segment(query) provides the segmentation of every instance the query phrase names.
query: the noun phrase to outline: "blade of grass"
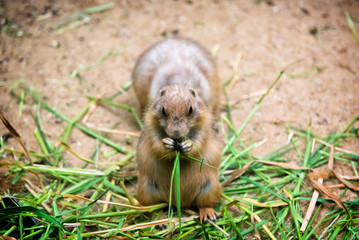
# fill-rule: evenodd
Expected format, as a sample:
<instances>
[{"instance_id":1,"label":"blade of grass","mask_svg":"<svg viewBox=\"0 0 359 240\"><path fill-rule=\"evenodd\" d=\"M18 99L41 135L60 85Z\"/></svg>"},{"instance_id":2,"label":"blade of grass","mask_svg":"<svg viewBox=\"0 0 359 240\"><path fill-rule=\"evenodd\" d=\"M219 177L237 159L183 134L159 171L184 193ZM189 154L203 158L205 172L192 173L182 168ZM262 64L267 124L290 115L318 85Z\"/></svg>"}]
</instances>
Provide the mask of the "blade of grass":
<instances>
[{"instance_id":1,"label":"blade of grass","mask_svg":"<svg viewBox=\"0 0 359 240\"><path fill-rule=\"evenodd\" d=\"M174 164L174 170L175 168L174 177L175 196L177 210L178 214L179 222L179 226L180 232L182 227L181 218L181 197L180 178L180 154L177 150L176 154L176 158Z\"/></svg>"},{"instance_id":2,"label":"blade of grass","mask_svg":"<svg viewBox=\"0 0 359 240\"><path fill-rule=\"evenodd\" d=\"M280 231L281 237L282 240L285 235L283 228L282 229L281 225L274 214L272 207L270 207L270 210L274 220L276 223L276 227L278 227Z\"/></svg>"},{"instance_id":3,"label":"blade of grass","mask_svg":"<svg viewBox=\"0 0 359 240\"><path fill-rule=\"evenodd\" d=\"M358 46L359 46L359 36L358 32L357 32L353 22L349 13L347 12L346 11L345 15L349 26L352 32Z\"/></svg>"},{"instance_id":4,"label":"blade of grass","mask_svg":"<svg viewBox=\"0 0 359 240\"><path fill-rule=\"evenodd\" d=\"M292 213L292 218L294 223L296 232L297 234L297 238L300 240L302 239L302 234L301 236L300 228L299 219L301 219L301 216L297 209L298 208L296 202L292 201L289 202L290 209L291 215Z\"/></svg>"},{"instance_id":5,"label":"blade of grass","mask_svg":"<svg viewBox=\"0 0 359 240\"><path fill-rule=\"evenodd\" d=\"M307 134L307 143L304 160L303 167L309 167L309 160L311 149L310 131L311 126L311 122L310 122L308 127ZM294 193L298 193L303 182L305 177L305 173L303 172L301 172L296 187L294 191Z\"/></svg>"},{"instance_id":6,"label":"blade of grass","mask_svg":"<svg viewBox=\"0 0 359 240\"><path fill-rule=\"evenodd\" d=\"M18 116L21 117L23 109L24 100L25 94L25 93L22 89L21 94L19 105L19 111Z\"/></svg>"},{"instance_id":7,"label":"blade of grass","mask_svg":"<svg viewBox=\"0 0 359 240\"><path fill-rule=\"evenodd\" d=\"M135 203L133 198L130 194L125 185L123 181L122 182L121 180L120 185L129 201L129 203L133 206L135 206Z\"/></svg>"},{"instance_id":8,"label":"blade of grass","mask_svg":"<svg viewBox=\"0 0 359 240\"><path fill-rule=\"evenodd\" d=\"M83 156L77 153L68 145L65 142L61 142L60 145L62 146L68 151L76 157L81 160L88 163L94 164L94 161Z\"/></svg>"},{"instance_id":9,"label":"blade of grass","mask_svg":"<svg viewBox=\"0 0 359 240\"><path fill-rule=\"evenodd\" d=\"M46 147L44 142L38 129L35 129L34 132L35 137L39 144L42 151L45 155L49 155L48 149Z\"/></svg>"},{"instance_id":10,"label":"blade of grass","mask_svg":"<svg viewBox=\"0 0 359 240\"><path fill-rule=\"evenodd\" d=\"M33 117L38 128L39 134L40 132L41 141L46 148L46 151L44 147L43 151L49 152L47 153L52 153L53 151L53 147L47 139L45 134L43 130L43 127L41 121L41 114L40 110L42 109L38 105L36 113L37 112L36 116L33 116Z\"/></svg>"},{"instance_id":11,"label":"blade of grass","mask_svg":"<svg viewBox=\"0 0 359 240\"><path fill-rule=\"evenodd\" d=\"M12 227L5 232L2 236L7 236L13 232L16 228L16 225L13 225Z\"/></svg>"}]
</instances>

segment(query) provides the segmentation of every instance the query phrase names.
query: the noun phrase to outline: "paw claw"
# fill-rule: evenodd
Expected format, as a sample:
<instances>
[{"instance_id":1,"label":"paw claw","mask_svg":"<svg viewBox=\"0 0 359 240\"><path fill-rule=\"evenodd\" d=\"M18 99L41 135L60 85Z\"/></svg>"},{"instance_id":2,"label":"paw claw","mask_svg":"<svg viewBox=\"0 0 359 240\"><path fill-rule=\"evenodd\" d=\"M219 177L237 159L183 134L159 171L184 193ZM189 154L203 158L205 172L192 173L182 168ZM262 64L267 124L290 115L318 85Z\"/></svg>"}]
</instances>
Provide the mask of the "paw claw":
<instances>
[{"instance_id":1,"label":"paw claw","mask_svg":"<svg viewBox=\"0 0 359 240\"><path fill-rule=\"evenodd\" d=\"M167 225L163 224L159 225L157 225L159 230L162 230L167 229Z\"/></svg>"},{"instance_id":2,"label":"paw claw","mask_svg":"<svg viewBox=\"0 0 359 240\"><path fill-rule=\"evenodd\" d=\"M214 222L219 219L219 214L212 208L200 208L199 211L200 219L201 223L205 224L209 222L209 221L213 221Z\"/></svg>"},{"instance_id":3,"label":"paw claw","mask_svg":"<svg viewBox=\"0 0 359 240\"><path fill-rule=\"evenodd\" d=\"M159 230L162 230L167 229L167 225L163 224L159 224L161 225L156 225L155 228Z\"/></svg>"}]
</instances>

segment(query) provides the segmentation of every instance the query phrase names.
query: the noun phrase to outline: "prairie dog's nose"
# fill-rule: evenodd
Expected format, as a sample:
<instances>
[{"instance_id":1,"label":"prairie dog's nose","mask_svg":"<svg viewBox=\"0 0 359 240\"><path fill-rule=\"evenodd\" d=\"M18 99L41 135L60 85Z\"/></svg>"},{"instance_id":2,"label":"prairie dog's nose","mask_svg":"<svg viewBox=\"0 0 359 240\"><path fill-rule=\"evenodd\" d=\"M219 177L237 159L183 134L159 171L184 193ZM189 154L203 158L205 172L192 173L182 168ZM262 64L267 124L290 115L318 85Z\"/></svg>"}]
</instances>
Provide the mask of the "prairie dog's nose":
<instances>
[{"instance_id":1,"label":"prairie dog's nose","mask_svg":"<svg viewBox=\"0 0 359 240\"><path fill-rule=\"evenodd\" d=\"M174 133L173 134L172 138L177 139L181 137L180 131L176 130L172 132Z\"/></svg>"}]
</instances>

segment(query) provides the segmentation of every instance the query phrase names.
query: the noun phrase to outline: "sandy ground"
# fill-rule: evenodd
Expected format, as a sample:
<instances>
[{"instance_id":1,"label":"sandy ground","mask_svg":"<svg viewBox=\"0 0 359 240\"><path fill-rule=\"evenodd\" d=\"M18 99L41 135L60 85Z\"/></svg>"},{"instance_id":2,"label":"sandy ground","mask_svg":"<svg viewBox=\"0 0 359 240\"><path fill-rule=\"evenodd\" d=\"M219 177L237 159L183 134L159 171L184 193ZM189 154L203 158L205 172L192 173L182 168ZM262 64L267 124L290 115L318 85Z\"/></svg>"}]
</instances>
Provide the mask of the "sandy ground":
<instances>
[{"instance_id":1,"label":"sandy ground","mask_svg":"<svg viewBox=\"0 0 359 240\"><path fill-rule=\"evenodd\" d=\"M88 16L87 22L79 26L68 27L58 32L53 28L72 14L89 7L109 3L105 1L70 1L42 0L38 1L0 1L1 25L3 29L0 40L0 108L22 136L28 148L35 151L41 151L32 131L36 128L32 115L36 113L37 108L28 97L21 116L19 116L19 102L8 93L13 83L22 78L26 80L50 106L67 117L74 118L89 102L87 96L110 96L131 80L131 72L139 54L153 43L165 37L177 36L191 38L198 41L211 50L218 48L216 59L222 83L234 72L238 75L238 80L229 94L230 102L238 102L233 107L233 120L236 127L240 126L259 98L256 93L266 90L284 67L296 61L301 61L287 69L280 81L264 101L241 136L249 144L267 139L266 143L252 151L260 156L270 152L285 144L288 136L285 130L286 124L306 129L311 120L313 131L323 135L342 130L359 112L359 49L346 21L345 12L350 13L357 29L359 29L359 1L320 0L314 1L303 0L263 1L259 0L225 1L180 1L116 1L113 9ZM88 121L96 126L109 128L117 124L116 129L134 132L140 131L132 115L125 111L110 108L98 107ZM43 109L41 117L45 133L54 144L61 139L60 135L67 125ZM74 130L67 142L78 153L90 158L97 142L78 131ZM116 98L116 102L133 106L138 110L139 106L132 89ZM119 134L109 134L110 139L130 149L134 148L137 138L132 136L132 145L126 144L126 136ZM97 66L90 70L80 69L93 63L109 52L114 53ZM67 153L67 166L81 166L76 159ZM350 141L346 147L359 153L359 141ZM78 68L83 79L71 78L71 73ZM4 32L9 20L13 21L10 35ZM112 149L102 145L101 152L107 152ZM1 125L0 134L7 133L6 129ZM123 155L117 154L111 160L118 160Z\"/></svg>"}]
</instances>

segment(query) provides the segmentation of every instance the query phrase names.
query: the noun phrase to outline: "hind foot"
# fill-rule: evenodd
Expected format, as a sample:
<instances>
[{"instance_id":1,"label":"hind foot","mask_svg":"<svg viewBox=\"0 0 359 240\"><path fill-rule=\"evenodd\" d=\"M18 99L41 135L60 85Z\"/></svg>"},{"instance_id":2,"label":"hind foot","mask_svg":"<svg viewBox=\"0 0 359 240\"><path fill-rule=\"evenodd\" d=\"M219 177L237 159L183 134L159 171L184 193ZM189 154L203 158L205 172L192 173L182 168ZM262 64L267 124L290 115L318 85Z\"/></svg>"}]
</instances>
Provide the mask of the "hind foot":
<instances>
[{"instance_id":1,"label":"hind foot","mask_svg":"<svg viewBox=\"0 0 359 240\"><path fill-rule=\"evenodd\" d=\"M212 221L214 222L221 217L220 216L213 208L199 208L199 212L200 222L203 223L209 223L207 222Z\"/></svg>"}]
</instances>

